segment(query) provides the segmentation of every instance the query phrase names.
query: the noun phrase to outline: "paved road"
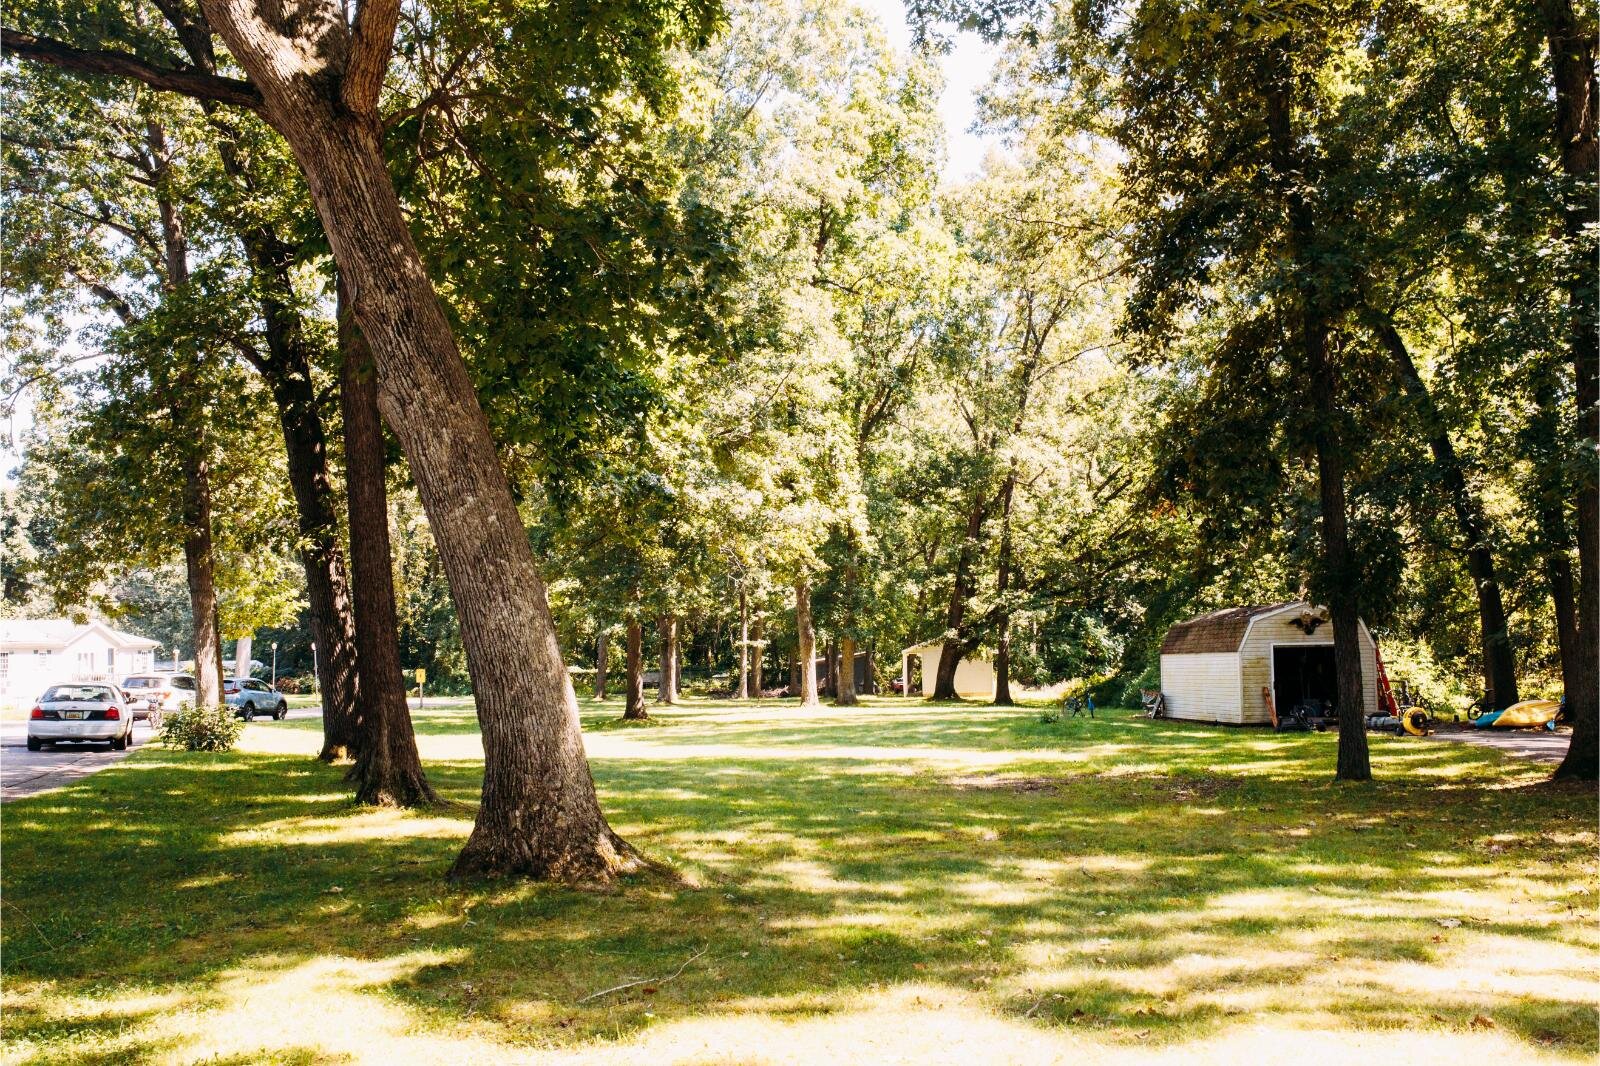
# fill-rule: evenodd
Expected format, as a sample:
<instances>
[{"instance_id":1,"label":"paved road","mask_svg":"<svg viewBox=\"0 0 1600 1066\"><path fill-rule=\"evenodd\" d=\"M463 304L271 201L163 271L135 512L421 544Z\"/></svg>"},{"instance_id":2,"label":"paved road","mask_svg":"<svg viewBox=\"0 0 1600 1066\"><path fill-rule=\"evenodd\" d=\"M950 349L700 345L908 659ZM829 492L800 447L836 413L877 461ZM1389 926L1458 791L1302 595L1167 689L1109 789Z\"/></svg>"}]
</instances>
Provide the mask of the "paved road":
<instances>
[{"instance_id":1,"label":"paved road","mask_svg":"<svg viewBox=\"0 0 1600 1066\"><path fill-rule=\"evenodd\" d=\"M26 750L27 722L0 723L0 803L61 787L112 765L155 738L146 722L135 722L133 744L128 751L108 751L103 744L49 748L37 753ZM320 718L320 706L307 709L290 709L288 717L292 719Z\"/></svg>"},{"instance_id":2,"label":"paved road","mask_svg":"<svg viewBox=\"0 0 1600 1066\"><path fill-rule=\"evenodd\" d=\"M1444 727L1433 735L1441 739L1495 748L1512 755L1554 765L1559 763L1567 752L1571 738L1570 730L1561 730L1553 733L1542 730L1504 729L1478 729L1474 727Z\"/></svg>"}]
</instances>

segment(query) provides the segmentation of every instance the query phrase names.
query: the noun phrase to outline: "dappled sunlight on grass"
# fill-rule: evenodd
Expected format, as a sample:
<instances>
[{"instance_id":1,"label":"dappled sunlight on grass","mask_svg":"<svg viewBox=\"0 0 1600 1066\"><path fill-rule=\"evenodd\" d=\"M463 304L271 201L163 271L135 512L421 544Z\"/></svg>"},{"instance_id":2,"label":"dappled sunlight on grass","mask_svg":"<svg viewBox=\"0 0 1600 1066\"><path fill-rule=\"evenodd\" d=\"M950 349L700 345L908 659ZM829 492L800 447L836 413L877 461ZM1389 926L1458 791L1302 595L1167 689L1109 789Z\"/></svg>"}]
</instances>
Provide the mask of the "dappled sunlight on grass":
<instances>
[{"instance_id":1,"label":"dappled sunlight on grass","mask_svg":"<svg viewBox=\"0 0 1600 1066\"><path fill-rule=\"evenodd\" d=\"M1332 784L1333 738L1153 722L1123 711L1044 723L1038 711L884 698L852 711L767 701L652 708L661 728L603 730L586 737L600 796L616 828L682 878L643 877L603 894L514 881L453 887L442 876L471 827L482 754L469 703L430 703L417 719L429 775L454 808L414 813L354 807L337 768L315 763L319 734L303 720L251 723L238 753L189 757L152 748L66 790L5 807L6 1062L820 1062L1278 1061L1288 1045L1305 1062L1575 1061L1593 1057L1600 990L1593 790L1546 784L1543 770L1470 746L1374 737L1375 784ZM620 705L583 702L586 726L616 719Z\"/></svg>"}]
</instances>

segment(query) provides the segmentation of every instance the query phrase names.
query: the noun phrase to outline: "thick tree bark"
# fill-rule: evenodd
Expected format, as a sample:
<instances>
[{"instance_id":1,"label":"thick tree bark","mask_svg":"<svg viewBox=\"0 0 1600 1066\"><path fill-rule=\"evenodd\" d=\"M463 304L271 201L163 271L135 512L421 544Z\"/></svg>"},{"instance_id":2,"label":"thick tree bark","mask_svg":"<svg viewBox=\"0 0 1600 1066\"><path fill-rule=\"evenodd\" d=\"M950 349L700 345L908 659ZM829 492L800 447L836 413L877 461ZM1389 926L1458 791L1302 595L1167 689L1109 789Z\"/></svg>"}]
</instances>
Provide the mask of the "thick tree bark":
<instances>
[{"instance_id":1,"label":"thick tree bark","mask_svg":"<svg viewBox=\"0 0 1600 1066\"><path fill-rule=\"evenodd\" d=\"M842 635L839 639L839 651L835 685L835 704L839 706L854 706L859 703L854 674L854 664L856 656L856 641L852 636Z\"/></svg>"},{"instance_id":2,"label":"thick tree bark","mask_svg":"<svg viewBox=\"0 0 1600 1066\"><path fill-rule=\"evenodd\" d=\"M325 0L284 10L248 0L202 0L205 15L261 95L264 117L285 137L304 175L339 268L351 290L353 314L375 355L382 412L403 447L431 524L453 595L477 700L486 761L482 800L472 834L451 871L455 876L514 874L569 880L604 881L642 864L637 854L610 829L601 811L582 745L576 701L556 640L545 589L465 364L405 222L385 163L372 80L344 81L352 47L387 52L394 22L354 36L340 7Z\"/></svg>"},{"instance_id":3,"label":"thick tree bark","mask_svg":"<svg viewBox=\"0 0 1600 1066\"><path fill-rule=\"evenodd\" d=\"M1479 611L1480 637L1487 702L1492 709L1502 709L1519 701L1519 695L1513 648L1497 570L1490 547L1492 536L1481 503L1469 490L1464 469L1442 417L1399 332L1388 316L1373 314L1373 327L1392 360L1404 390L1417 406L1425 424L1431 450L1465 546L1469 574L1473 583Z\"/></svg>"},{"instance_id":4,"label":"thick tree bark","mask_svg":"<svg viewBox=\"0 0 1600 1066\"><path fill-rule=\"evenodd\" d=\"M933 700L954 700L958 698L954 687L956 672L961 660L971 649L966 628L966 611L972 592L972 572L977 544L988 512L984 492L975 493L968 512L963 541L959 549L951 596L946 615L945 637L936 673Z\"/></svg>"},{"instance_id":5,"label":"thick tree bark","mask_svg":"<svg viewBox=\"0 0 1600 1066\"><path fill-rule=\"evenodd\" d=\"M344 429L356 661L359 665L359 696L350 720L355 761L346 778L356 786L356 802L384 806L411 807L436 803L438 798L423 772L406 697L397 642L398 625L389 533L382 426L377 399L377 381L369 352L353 322L341 313L339 325L342 354L341 399Z\"/></svg>"},{"instance_id":6,"label":"thick tree bark","mask_svg":"<svg viewBox=\"0 0 1600 1066\"><path fill-rule=\"evenodd\" d=\"M642 623L636 616L628 620L626 628L626 665L624 720L644 720L648 718L643 689L643 676Z\"/></svg>"},{"instance_id":7,"label":"thick tree bark","mask_svg":"<svg viewBox=\"0 0 1600 1066\"><path fill-rule=\"evenodd\" d=\"M799 693L802 707L820 706L817 689L815 667L815 636L812 623L810 597L811 593L809 580L801 579L795 583L795 613L798 642Z\"/></svg>"},{"instance_id":8,"label":"thick tree bark","mask_svg":"<svg viewBox=\"0 0 1600 1066\"><path fill-rule=\"evenodd\" d=\"M1360 626L1359 579L1349 541L1343 445L1336 437L1339 402L1339 378L1328 348L1329 318L1317 266L1310 261L1317 224L1301 187L1307 170L1292 126L1291 79L1286 73L1273 78L1263 89L1272 166L1284 193L1289 219L1289 254L1294 261L1299 284L1300 345L1306 390L1305 407L1312 420L1320 494L1322 571L1334 633L1339 732L1336 779L1367 781L1371 775L1365 724L1359 632ZM1286 72L1290 61L1284 55L1281 65Z\"/></svg>"},{"instance_id":9,"label":"thick tree bark","mask_svg":"<svg viewBox=\"0 0 1600 1066\"><path fill-rule=\"evenodd\" d=\"M765 628L764 619L758 616L752 624L752 654L750 662L750 681L752 698L762 697L764 685L764 660L766 648L764 637Z\"/></svg>"},{"instance_id":10,"label":"thick tree bark","mask_svg":"<svg viewBox=\"0 0 1600 1066\"><path fill-rule=\"evenodd\" d=\"M750 695L749 686L749 620L747 596L742 586L739 593L739 633L735 698L741 700L748 699Z\"/></svg>"},{"instance_id":11,"label":"thick tree bark","mask_svg":"<svg viewBox=\"0 0 1600 1066\"><path fill-rule=\"evenodd\" d=\"M1011 613L1007 597L1010 588L1012 543L1011 538L1011 514L1016 484L1016 465L1013 461L1002 486L1000 500L1001 533L996 578L997 608L997 646L995 662L996 681L993 703L998 706L1014 706L1010 686L1010 633Z\"/></svg>"},{"instance_id":12,"label":"thick tree bark","mask_svg":"<svg viewBox=\"0 0 1600 1066\"><path fill-rule=\"evenodd\" d=\"M195 651L195 706L214 707L222 703L222 651L217 619L218 602L215 587L212 543L209 463L203 455L195 454L186 458L184 465L183 518L186 577L193 622L192 635ZM194 427L181 423L175 428L192 435Z\"/></svg>"},{"instance_id":13,"label":"thick tree bark","mask_svg":"<svg viewBox=\"0 0 1600 1066\"><path fill-rule=\"evenodd\" d=\"M1600 339L1597 335L1596 280L1593 255L1585 235L1600 218L1595 188L1600 152L1596 135L1600 96L1595 73L1596 27L1579 16L1571 0L1539 0L1548 41L1557 120L1554 132L1563 172L1570 182L1560 209L1563 228L1574 253L1563 280L1567 294L1571 354L1576 386L1576 437L1581 449L1575 464L1577 478L1576 509L1578 560L1575 669L1566 678L1567 713L1574 725L1568 752L1555 777L1594 781L1600 773L1600 477L1596 457L1600 434Z\"/></svg>"},{"instance_id":14,"label":"thick tree bark","mask_svg":"<svg viewBox=\"0 0 1600 1066\"><path fill-rule=\"evenodd\" d=\"M658 618L658 630L660 638L660 681L658 687L657 702L664 705L674 705L677 699L678 671L678 620L675 616L668 614Z\"/></svg>"},{"instance_id":15,"label":"thick tree bark","mask_svg":"<svg viewBox=\"0 0 1600 1066\"><path fill-rule=\"evenodd\" d=\"M601 630L597 636L596 645L596 672L594 686L594 699L598 701L607 699L607 682L609 646L609 636L606 630Z\"/></svg>"}]
</instances>

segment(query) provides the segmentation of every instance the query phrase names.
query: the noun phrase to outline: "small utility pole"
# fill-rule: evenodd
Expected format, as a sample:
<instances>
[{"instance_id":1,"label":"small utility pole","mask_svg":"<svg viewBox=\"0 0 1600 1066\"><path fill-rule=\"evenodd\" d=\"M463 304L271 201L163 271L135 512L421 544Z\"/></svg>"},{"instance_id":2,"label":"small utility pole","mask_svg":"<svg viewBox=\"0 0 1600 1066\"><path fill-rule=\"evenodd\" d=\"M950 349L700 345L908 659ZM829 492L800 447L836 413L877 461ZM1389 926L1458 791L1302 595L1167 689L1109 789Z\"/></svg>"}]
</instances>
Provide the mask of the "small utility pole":
<instances>
[{"instance_id":1,"label":"small utility pole","mask_svg":"<svg viewBox=\"0 0 1600 1066\"><path fill-rule=\"evenodd\" d=\"M316 650L316 646L313 641L310 645L313 658L313 674L312 678L314 695L319 695L318 674Z\"/></svg>"},{"instance_id":2,"label":"small utility pole","mask_svg":"<svg viewBox=\"0 0 1600 1066\"><path fill-rule=\"evenodd\" d=\"M272 666L271 670L272 682L272 688L276 691L276 663L278 647L278 641L272 642Z\"/></svg>"}]
</instances>

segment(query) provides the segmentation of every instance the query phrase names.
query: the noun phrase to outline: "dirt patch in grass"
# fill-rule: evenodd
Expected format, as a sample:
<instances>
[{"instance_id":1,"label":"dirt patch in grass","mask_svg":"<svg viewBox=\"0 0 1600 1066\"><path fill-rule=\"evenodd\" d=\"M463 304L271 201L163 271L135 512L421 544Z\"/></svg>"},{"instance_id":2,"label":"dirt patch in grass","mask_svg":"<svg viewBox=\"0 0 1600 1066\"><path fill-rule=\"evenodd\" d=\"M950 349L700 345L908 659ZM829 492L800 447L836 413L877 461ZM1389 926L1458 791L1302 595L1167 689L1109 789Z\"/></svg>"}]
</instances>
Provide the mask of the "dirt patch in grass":
<instances>
[{"instance_id":1,"label":"dirt patch in grass","mask_svg":"<svg viewBox=\"0 0 1600 1066\"><path fill-rule=\"evenodd\" d=\"M948 785L960 791L997 791L1021 794L1030 793L1056 793L1065 785L1065 779L1042 777L1004 777L997 775L977 775L951 778Z\"/></svg>"}]
</instances>

